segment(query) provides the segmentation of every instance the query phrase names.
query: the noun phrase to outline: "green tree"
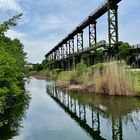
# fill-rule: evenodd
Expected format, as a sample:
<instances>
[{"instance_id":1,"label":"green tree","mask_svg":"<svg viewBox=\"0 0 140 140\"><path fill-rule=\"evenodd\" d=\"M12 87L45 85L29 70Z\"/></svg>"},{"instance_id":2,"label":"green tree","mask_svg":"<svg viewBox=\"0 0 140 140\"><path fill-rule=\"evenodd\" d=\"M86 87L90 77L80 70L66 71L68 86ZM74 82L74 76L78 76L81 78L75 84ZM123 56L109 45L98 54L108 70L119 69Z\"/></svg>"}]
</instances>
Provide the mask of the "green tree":
<instances>
[{"instance_id":1,"label":"green tree","mask_svg":"<svg viewBox=\"0 0 140 140\"><path fill-rule=\"evenodd\" d=\"M17 20L20 19L23 14L21 13L17 15L12 17L12 18L7 21L6 21L2 24L0 26L0 35L4 35L5 32L9 29L10 29L10 27L18 25L17 24Z\"/></svg>"},{"instance_id":2,"label":"green tree","mask_svg":"<svg viewBox=\"0 0 140 140\"><path fill-rule=\"evenodd\" d=\"M25 78L27 74L26 61L25 62L26 56L26 52L25 54L23 50L23 46L21 43L18 39L15 39L13 40L5 36L4 33L11 27L16 25L17 23L17 19L19 19L22 15L23 14L18 14L20 15L15 16L9 20L0 25L0 112L1 114L4 110L6 108L12 105L11 103L11 99L12 100L18 96L23 93L24 87Z\"/></svg>"},{"instance_id":3,"label":"green tree","mask_svg":"<svg viewBox=\"0 0 140 140\"><path fill-rule=\"evenodd\" d=\"M116 54L117 58L120 60L125 60L128 64L132 64L134 62L135 58L135 56L134 56L132 47L126 42L124 43L125 42L120 42L119 45L118 50Z\"/></svg>"},{"instance_id":4,"label":"green tree","mask_svg":"<svg viewBox=\"0 0 140 140\"><path fill-rule=\"evenodd\" d=\"M79 62L76 66L76 71L78 76L80 76L82 74L87 72L87 65L86 65L84 60L82 58L80 62L80 64Z\"/></svg>"}]
</instances>

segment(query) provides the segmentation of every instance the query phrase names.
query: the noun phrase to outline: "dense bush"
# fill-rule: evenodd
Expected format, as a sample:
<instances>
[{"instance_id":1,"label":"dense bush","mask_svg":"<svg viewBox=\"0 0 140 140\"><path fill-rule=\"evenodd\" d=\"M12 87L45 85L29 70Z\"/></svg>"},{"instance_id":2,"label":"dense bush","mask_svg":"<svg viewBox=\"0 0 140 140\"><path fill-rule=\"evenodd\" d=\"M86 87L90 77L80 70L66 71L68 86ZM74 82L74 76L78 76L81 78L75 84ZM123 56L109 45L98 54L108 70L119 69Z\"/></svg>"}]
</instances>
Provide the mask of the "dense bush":
<instances>
[{"instance_id":1,"label":"dense bush","mask_svg":"<svg viewBox=\"0 0 140 140\"><path fill-rule=\"evenodd\" d=\"M81 59L80 64L79 62L76 66L76 71L78 76L80 76L82 74L87 72L87 66L84 61L85 60Z\"/></svg>"},{"instance_id":2,"label":"dense bush","mask_svg":"<svg viewBox=\"0 0 140 140\"><path fill-rule=\"evenodd\" d=\"M65 86L65 82L67 84L87 84L87 80L90 84L92 81L92 69L90 66L89 69L82 58L80 62L80 63L76 65L76 68L74 70L70 71L66 71L60 72L57 76L57 80L58 78L59 82L64 84ZM61 81L65 81L64 83Z\"/></svg>"},{"instance_id":3,"label":"dense bush","mask_svg":"<svg viewBox=\"0 0 140 140\"><path fill-rule=\"evenodd\" d=\"M124 60L126 63L131 65L135 60L135 54L133 53L133 49L128 43L124 42L120 42L118 48L118 50L115 55L119 60Z\"/></svg>"}]
</instances>

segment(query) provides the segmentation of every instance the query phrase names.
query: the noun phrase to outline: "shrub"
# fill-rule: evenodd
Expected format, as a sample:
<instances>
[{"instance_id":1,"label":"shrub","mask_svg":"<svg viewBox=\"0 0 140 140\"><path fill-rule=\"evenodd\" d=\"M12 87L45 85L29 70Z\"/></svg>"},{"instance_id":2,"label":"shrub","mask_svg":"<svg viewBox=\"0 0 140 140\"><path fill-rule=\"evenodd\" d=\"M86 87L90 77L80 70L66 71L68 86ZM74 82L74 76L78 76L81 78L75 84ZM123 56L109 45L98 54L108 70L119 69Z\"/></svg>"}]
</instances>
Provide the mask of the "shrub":
<instances>
[{"instance_id":1,"label":"shrub","mask_svg":"<svg viewBox=\"0 0 140 140\"><path fill-rule=\"evenodd\" d=\"M87 67L83 59L81 59L80 64L79 62L76 66L76 71L78 76L81 76L81 74L86 73L87 73Z\"/></svg>"},{"instance_id":2,"label":"shrub","mask_svg":"<svg viewBox=\"0 0 140 140\"><path fill-rule=\"evenodd\" d=\"M77 73L74 69L73 71L68 71L60 72L62 73L58 74L57 79L62 80L69 81L75 79L76 79L77 75Z\"/></svg>"}]
</instances>

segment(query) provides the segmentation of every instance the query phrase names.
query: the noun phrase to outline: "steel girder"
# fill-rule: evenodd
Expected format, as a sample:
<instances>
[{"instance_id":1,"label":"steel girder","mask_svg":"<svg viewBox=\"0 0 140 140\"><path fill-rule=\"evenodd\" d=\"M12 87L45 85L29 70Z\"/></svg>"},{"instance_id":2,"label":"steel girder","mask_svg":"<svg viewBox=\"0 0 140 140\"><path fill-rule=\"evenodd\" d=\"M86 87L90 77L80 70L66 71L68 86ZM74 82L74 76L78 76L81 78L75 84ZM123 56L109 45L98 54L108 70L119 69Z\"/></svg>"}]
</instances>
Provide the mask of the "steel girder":
<instances>
[{"instance_id":1,"label":"steel girder","mask_svg":"<svg viewBox=\"0 0 140 140\"><path fill-rule=\"evenodd\" d=\"M68 46L67 42L62 46L63 48L63 58L67 58L68 56Z\"/></svg>"},{"instance_id":2,"label":"steel girder","mask_svg":"<svg viewBox=\"0 0 140 140\"><path fill-rule=\"evenodd\" d=\"M78 33L77 36L77 52L82 52L83 50L83 31L82 31Z\"/></svg>"},{"instance_id":3,"label":"steel girder","mask_svg":"<svg viewBox=\"0 0 140 140\"><path fill-rule=\"evenodd\" d=\"M115 47L118 43L118 6L116 5L112 7L111 8L110 1L111 0L108 0L108 27L109 41L109 47L112 48L110 47Z\"/></svg>"},{"instance_id":4,"label":"steel girder","mask_svg":"<svg viewBox=\"0 0 140 140\"><path fill-rule=\"evenodd\" d=\"M56 59L59 60L61 59L61 55L60 48L56 51Z\"/></svg>"},{"instance_id":5,"label":"steel girder","mask_svg":"<svg viewBox=\"0 0 140 140\"><path fill-rule=\"evenodd\" d=\"M75 68L75 64L74 51L74 38L73 38L68 41L69 45L69 54L68 54L70 59L70 57L72 57L72 68ZM69 60L68 66L70 70L71 68L71 61L69 58Z\"/></svg>"},{"instance_id":6,"label":"steel girder","mask_svg":"<svg viewBox=\"0 0 140 140\"><path fill-rule=\"evenodd\" d=\"M69 55L74 53L74 39L70 39L69 42Z\"/></svg>"},{"instance_id":7,"label":"steel girder","mask_svg":"<svg viewBox=\"0 0 140 140\"><path fill-rule=\"evenodd\" d=\"M68 57L69 52L67 51L69 51L68 46L69 48L68 43L69 42L66 42L65 47L65 58L69 58Z\"/></svg>"},{"instance_id":8,"label":"steel girder","mask_svg":"<svg viewBox=\"0 0 140 140\"><path fill-rule=\"evenodd\" d=\"M51 55L51 59L52 61L56 60L56 51L54 51Z\"/></svg>"},{"instance_id":9,"label":"steel girder","mask_svg":"<svg viewBox=\"0 0 140 140\"><path fill-rule=\"evenodd\" d=\"M56 56L57 51L54 51L54 54L53 59L56 60L57 59Z\"/></svg>"},{"instance_id":10,"label":"steel girder","mask_svg":"<svg viewBox=\"0 0 140 140\"><path fill-rule=\"evenodd\" d=\"M94 23L89 24L89 47L90 47L95 44L95 46L97 42L97 38L96 27L96 21L92 22Z\"/></svg>"},{"instance_id":11,"label":"steel girder","mask_svg":"<svg viewBox=\"0 0 140 140\"><path fill-rule=\"evenodd\" d=\"M48 57L48 61L51 61L50 54Z\"/></svg>"},{"instance_id":12,"label":"steel girder","mask_svg":"<svg viewBox=\"0 0 140 140\"><path fill-rule=\"evenodd\" d=\"M61 59L64 59L64 47L62 45L60 49L61 51Z\"/></svg>"}]
</instances>

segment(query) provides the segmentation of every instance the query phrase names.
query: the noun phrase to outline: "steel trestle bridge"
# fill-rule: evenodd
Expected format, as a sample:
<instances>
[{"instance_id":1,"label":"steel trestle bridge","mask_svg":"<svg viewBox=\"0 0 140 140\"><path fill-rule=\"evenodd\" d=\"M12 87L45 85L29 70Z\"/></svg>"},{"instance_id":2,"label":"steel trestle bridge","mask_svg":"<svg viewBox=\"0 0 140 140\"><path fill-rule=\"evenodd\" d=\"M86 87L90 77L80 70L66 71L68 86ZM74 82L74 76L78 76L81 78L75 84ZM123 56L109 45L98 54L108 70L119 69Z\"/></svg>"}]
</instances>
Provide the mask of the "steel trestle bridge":
<instances>
[{"instance_id":1,"label":"steel trestle bridge","mask_svg":"<svg viewBox=\"0 0 140 140\"><path fill-rule=\"evenodd\" d=\"M93 63L93 51L96 49L101 47L110 49L118 44L118 3L122 0L107 0L102 4L94 11L80 24L69 34L61 41L50 51L45 55L45 57L50 63L47 65L51 68L50 69L56 68L60 68L64 70L70 69L74 68L77 63L79 63L81 58L83 54L87 54L89 56L89 60L92 65ZM107 44L104 42L97 43L97 33L96 29L97 21L103 14L108 13L108 40L109 44ZM88 31L89 39L89 46L85 48L84 47L84 31L82 31L86 28L88 28L89 32Z\"/></svg>"}]
</instances>

